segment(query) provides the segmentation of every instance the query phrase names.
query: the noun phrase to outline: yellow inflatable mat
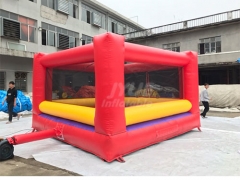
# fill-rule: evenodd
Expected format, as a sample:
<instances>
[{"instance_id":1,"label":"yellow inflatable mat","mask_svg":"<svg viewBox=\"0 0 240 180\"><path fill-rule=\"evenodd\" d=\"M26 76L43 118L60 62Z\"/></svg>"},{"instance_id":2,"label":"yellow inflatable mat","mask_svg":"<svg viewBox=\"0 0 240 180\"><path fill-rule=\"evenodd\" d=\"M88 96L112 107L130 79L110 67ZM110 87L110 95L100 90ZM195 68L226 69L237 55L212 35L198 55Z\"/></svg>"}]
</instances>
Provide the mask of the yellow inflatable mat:
<instances>
[{"instance_id":1,"label":"yellow inflatable mat","mask_svg":"<svg viewBox=\"0 0 240 180\"><path fill-rule=\"evenodd\" d=\"M192 105L188 100L181 99L163 98L125 98L125 104L130 107L125 107L126 126L147 121L161 118L187 112L191 109ZM95 106L95 98L89 98L87 99L73 99L55 100L51 102L49 101L43 101L39 106L41 112L47 114L75 121L94 126Z\"/></svg>"}]
</instances>

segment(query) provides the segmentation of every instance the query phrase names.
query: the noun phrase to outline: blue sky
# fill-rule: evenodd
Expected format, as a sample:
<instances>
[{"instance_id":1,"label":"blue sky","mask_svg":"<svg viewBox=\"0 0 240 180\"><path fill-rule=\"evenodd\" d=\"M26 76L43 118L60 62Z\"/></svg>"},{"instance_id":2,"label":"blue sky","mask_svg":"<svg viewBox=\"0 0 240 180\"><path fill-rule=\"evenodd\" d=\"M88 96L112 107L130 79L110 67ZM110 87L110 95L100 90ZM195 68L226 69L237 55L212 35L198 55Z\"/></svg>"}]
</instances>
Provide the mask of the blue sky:
<instances>
[{"instance_id":1,"label":"blue sky","mask_svg":"<svg viewBox=\"0 0 240 180\"><path fill-rule=\"evenodd\" d=\"M111 8L127 17L133 17L132 20L137 22L143 26L147 28L158 26L171 23L200 17L233 10L240 9L240 0L96 0L101 3Z\"/></svg>"}]
</instances>

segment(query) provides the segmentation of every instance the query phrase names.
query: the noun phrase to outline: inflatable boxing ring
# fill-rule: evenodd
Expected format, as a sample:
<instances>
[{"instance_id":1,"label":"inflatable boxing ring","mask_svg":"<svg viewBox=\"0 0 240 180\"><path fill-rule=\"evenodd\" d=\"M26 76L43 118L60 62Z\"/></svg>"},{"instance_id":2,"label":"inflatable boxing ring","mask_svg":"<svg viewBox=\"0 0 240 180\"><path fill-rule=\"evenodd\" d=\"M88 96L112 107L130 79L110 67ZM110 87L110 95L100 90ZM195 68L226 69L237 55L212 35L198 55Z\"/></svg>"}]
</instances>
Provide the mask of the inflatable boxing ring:
<instances>
[{"instance_id":1,"label":"inflatable boxing ring","mask_svg":"<svg viewBox=\"0 0 240 180\"><path fill-rule=\"evenodd\" d=\"M33 77L33 102L32 133L13 136L1 141L0 146L0 151L5 151L5 155L0 157L1 160L13 157L13 145L49 138L55 138L91 153L108 162L116 160L123 162L123 156L146 147L190 131L195 128L200 129L200 123L198 93L198 71L197 52L175 52L138 45L125 42L123 36L110 33L94 36L93 43L78 47L49 54L37 53L34 58Z\"/></svg>"}]
</instances>

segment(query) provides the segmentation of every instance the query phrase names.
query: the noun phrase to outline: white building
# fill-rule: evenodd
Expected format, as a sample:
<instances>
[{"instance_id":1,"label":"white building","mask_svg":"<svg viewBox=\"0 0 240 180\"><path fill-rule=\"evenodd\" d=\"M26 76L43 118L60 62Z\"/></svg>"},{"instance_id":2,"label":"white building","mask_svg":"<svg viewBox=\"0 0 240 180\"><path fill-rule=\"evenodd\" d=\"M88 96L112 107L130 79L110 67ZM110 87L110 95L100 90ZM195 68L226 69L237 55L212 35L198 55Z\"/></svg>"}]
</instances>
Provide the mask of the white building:
<instances>
[{"instance_id":1,"label":"white building","mask_svg":"<svg viewBox=\"0 0 240 180\"><path fill-rule=\"evenodd\" d=\"M16 83L16 88L25 92L32 92L32 65L34 53L39 52L49 53L57 51L87 44L92 42L92 37L109 31L110 32L121 34L132 32L138 30L143 30L143 27L113 10L107 7L95 0L1 0L0 3L0 89L7 89L9 81L14 80Z\"/></svg>"}]
</instances>

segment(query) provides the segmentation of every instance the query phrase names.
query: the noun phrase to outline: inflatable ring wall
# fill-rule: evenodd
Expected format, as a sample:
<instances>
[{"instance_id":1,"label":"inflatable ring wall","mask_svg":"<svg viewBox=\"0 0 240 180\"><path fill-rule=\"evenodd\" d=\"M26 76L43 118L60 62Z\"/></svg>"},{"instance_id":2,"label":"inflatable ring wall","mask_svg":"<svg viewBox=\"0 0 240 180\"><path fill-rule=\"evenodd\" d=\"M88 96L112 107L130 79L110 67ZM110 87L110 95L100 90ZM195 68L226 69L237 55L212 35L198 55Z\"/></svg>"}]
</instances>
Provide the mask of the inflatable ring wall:
<instances>
[{"instance_id":1,"label":"inflatable ring wall","mask_svg":"<svg viewBox=\"0 0 240 180\"><path fill-rule=\"evenodd\" d=\"M95 35L93 43L87 45L74 48L49 54L37 53L34 58L33 77L33 114L32 127L38 131L27 135L19 135L7 140L12 144L19 144L35 140L53 137L96 155L108 162L116 160L123 161L123 156L146 147L187 132L195 128L200 128L200 120L198 102L198 68L197 53L193 52L184 52L178 53L124 42L124 37L111 33L108 33L96 36ZM127 101L132 102L137 100L133 98L125 98L124 93L124 73L130 73L136 66L142 67L142 71L148 70L144 64L152 65L149 71L153 69L157 65L176 67L183 68L179 75L181 80L182 98L173 100L163 99L152 99L151 103L147 107L143 105L128 107L122 105ZM96 90L95 99L80 100L74 99L65 101L74 101L72 105L66 104L62 101L52 101L51 97L52 89L52 81L47 79L47 70L59 67L68 67L77 70L78 65L81 66L94 62L94 66L91 70L95 73L95 86ZM116 88L116 92L111 94L113 88ZM124 64L125 60L132 64ZM83 106L87 103L90 107ZM145 99L138 101L141 103Z\"/></svg>"}]
</instances>

